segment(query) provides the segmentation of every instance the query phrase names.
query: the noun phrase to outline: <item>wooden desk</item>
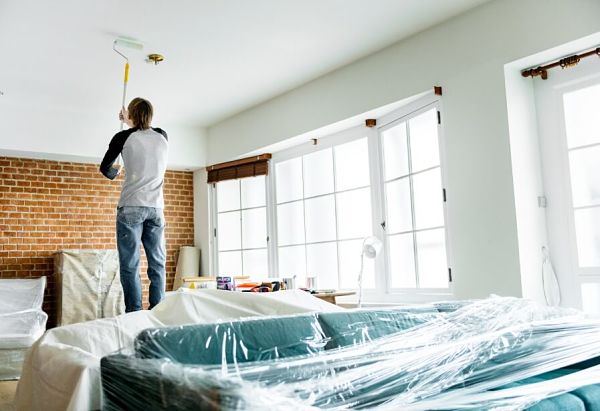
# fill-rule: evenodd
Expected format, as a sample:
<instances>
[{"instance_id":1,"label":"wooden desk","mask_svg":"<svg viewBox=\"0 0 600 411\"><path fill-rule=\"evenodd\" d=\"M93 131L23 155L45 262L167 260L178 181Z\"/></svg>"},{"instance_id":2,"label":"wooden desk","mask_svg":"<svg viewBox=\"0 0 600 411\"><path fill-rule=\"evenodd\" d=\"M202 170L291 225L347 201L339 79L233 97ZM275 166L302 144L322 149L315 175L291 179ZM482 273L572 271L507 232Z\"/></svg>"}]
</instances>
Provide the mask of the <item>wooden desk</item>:
<instances>
[{"instance_id":1,"label":"wooden desk","mask_svg":"<svg viewBox=\"0 0 600 411\"><path fill-rule=\"evenodd\" d=\"M311 294L314 296L332 304L337 304L336 301L336 297L341 296L345 296L354 295L357 293L353 291L340 291L338 292L325 293L321 293Z\"/></svg>"}]
</instances>

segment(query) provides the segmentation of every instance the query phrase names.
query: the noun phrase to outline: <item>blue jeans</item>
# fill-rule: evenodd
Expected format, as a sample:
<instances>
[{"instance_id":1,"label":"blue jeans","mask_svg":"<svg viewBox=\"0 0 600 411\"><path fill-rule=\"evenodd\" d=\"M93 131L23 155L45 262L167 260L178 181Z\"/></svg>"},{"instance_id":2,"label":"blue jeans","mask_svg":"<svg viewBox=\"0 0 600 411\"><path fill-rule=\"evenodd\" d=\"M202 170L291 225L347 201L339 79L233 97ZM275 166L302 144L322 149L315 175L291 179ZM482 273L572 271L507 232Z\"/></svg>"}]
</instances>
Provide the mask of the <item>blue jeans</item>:
<instances>
[{"instance_id":1,"label":"blue jeans","mask_svg":"<svg viewBox=\"0 0 600 411\"><path fill-rule=\"evenodd\" d=\"M143 244L148 262L147 274L150 281L149 298L150 308L155 307L165 296L165 282L166 272L165 268L166 258L164 233L165 221L162 208L125 206L117 209L117 243L120 265L120 278L124 293L126 312L142 310L142 293L139 273L140 257L140 242Z\"/></svg>"}]
</instances>

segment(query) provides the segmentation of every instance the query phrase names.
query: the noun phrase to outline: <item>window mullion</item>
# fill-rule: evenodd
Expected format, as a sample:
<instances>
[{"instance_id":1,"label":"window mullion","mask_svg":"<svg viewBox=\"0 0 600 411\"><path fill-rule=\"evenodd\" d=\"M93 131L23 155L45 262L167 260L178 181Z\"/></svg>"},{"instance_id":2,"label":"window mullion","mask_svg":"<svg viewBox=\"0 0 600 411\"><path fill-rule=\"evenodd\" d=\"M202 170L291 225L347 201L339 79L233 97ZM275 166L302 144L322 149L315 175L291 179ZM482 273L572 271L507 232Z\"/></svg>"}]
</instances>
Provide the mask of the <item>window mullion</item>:
<instances>
[{"instance_id":1,"label":"window mullion","mask_svg":"<svg viewBox=\"0 0 600 411\"><path fill-rule=\"evenodd\" d=\"M240 255L241 261L242 275L245 275L244 262L244 247L243 228L242 205L242 187L241 181L238 180L239 194L239 211L240 215L239 219L240 223L239 225L240 235L240 250L241 248Z\"/></svg>"},{"instance_id":2,"label":"window mullion","mask_svg":"<svg viewBox=\"0 0 600 411\"><path fill-rule=\"evenodd\" d=\"M301 167L302 196L303 216L304 241L303 241L305 261L305 270L304 275L305 279L308 278L308 249L306 244L307 240L306 235L306 209L305 194L304 171L304 156L302 156L300 161Z\"/></svg>"},{"instance_id":3,"label":"window mullion","mask_svg":"<svg viewBox=\"0 0 600 411\"><path fill-rule=\"evenodd\" d=\"M418 254L417 239L415 214L414 190L414 186L412 170L412 161L411 140L410 129L409 125L411 120L407 120L405 124L406 124L407 146L408 166L409 170L409 186L410 194L412 230L414 257L415 279L415 284L417 289L420 288L419 274Z\"/></svg>"},{"instance_id":4,"label":"window mullion","mask_svg":"<svg viewBox=\"0 0 600 411\"><path fill-rule=\"evenodd\" d=\"M335 147L332 147L331 151L332 155L333 182L333 192L335 220L335 235L337 267L338 289L342 283L341 278L340 250L339 247L340 242L339 239L339 234L338 223L339 225L338 215L337 187L336 157L335 154Z\"/></svg>"},{"instance_id":5,"label":"window mullion","mask_svg":"<svg viewBox=\"0 0 600 411\"><path fill-rule=\"evenodd\" d=\"M370 129L367 133L367 137L369 149L369 154L371 193L372 223L373 227L373 234L380 238L384 245L384 255L375 261L375 289L377 294L384 294L388 292L391 283L389 266L387 262L387 258L389 247L387 243L387 235L381 223L386 219L385 204L385 188L383 180L383 158L381 154L381 145L380 134L377 129Z\"/></svg>"},{"instance_id":6,"label":"window mullion","mask_svg":"<svg viewBox=\"0 0 600 411\"><path fill-rule=\"evenodd\" d=\"M266 190L265 188L266 198L267 228L268 243L267 241L269 274L272 277L276 277L279 275L277 245L277 209L274 188L275 187L274 180L275 177L273 171L265 178ZM271 167L271 163L270 161L269 167Z\"/></svg>"},{"instance_id":7,"label":"window mullion","mask_svg":"<svg viewBox=\"0 0 600 411\"><path fill-rule=\"evenodd\" d=\"M211 261L209 261L209 268L210 272L209 275L217 275L219 271L219 261L218 238L218 213L217 188L215 183L212 183L210 189L211 217L210 221L209 244L210 246L209 253L212 257Z\"/></svg>"}]
</instances>

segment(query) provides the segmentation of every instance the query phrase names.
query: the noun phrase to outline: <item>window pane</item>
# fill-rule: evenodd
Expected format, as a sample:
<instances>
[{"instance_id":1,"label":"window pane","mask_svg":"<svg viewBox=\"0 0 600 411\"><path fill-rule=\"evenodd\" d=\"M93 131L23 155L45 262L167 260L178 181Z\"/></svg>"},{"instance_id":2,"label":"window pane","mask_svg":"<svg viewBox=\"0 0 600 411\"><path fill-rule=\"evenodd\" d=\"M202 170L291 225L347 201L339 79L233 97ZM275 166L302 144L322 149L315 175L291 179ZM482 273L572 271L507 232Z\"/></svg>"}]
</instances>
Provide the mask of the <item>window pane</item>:
<instances>
[{"instance_id":1,"label":"window pane","mask_svg":"<svg viewBox=\"0 0 600 411\"><path fill-rule=\"evenodd\" d=\"M280 278L292 277L296 276L296 281L297 287L306 284L306 269L305 246L301 246L285 247L280 247L278 250L279 266L279 274Z\"/></svg>"},{"instance_id":2,"label":"window pane","mask_svg":"<svg viewBox=\"0 0 600 411\"><path fill-rule=\"evenodd\" d=\"M372 218L371 209L370 188L367 188L336 194L337 198L338 226L338 239L344 239L363 238L372 234Z\"/></svg>"},{"instance_id":3,"label":"window pane","mask_svg":"<svg viewBox=\"0 0 600 411\"><path fill-rule=\"evenodd\" d=\"M405 175L409 174L408 159L407 137L406 128L406 121L386 130L382 133L384 164L384 178L386 181Z\"/></svg>"},{"instance_id":4,"label":"window pane","mask_svg":"<svg viewBox=\"0 0 600 411\"><path fill-rule=\"evenodd\" d=\"M267 243L266 239L267 235L266 228L266 208L261 208L246 210L242 211L242 248L246 249L249 248L259 248L266 247Z\"/></svg>"},{"instance_id":5,"label":"window pane","mask_svg":"<svg viewBox=\"0 0 600 411\"><path fill-rule=\"evenodd\" d=\"M233 252L219 252L219 275L224 276L236 276L242 274L242 266L241 251L235 251Z\"/></svg>"},{"instance_id":6,"label":"window pane","mask_svg":"<svg viewBox=\"0 0 600 411\"><path fill-rule=\"evenodd\" d=\"M573 204L576 207L590 205L600 204L600 173L598 173L600 156L600 146L593 147L575 150L569 153Z\"/></svg>"},{"instance_id":7,"label":"window pane","mask_svg":"<svg viewBox=\"0 0 600 411\"><path fill-rule=\"evenodd\" d=\"M368 142L366 137L361 139L344 144L335 147L335 167L336 189L338 191L359 187L363 187L370 184L369 162L368 151Z\"/></svg>"},{"instance_id":8,"label":"window pane","mask_svg":"<svg viewBox=\"0 0 600 411\"><path fill-rule=\"evenodd\" d=\"M387 230L389 234L412 230L412 220L410 196L410 191L409 178L408 177L385 184L386 203L387 211L387 218L386 222L387 226Z\"/></svg>"},{"instance_id":9,"label":"window pane","mask_svg":"<svg viewBox=\"0 0 600 411\"><path fill-rule=\"evenodd\" d=\"M253 279L262 280L269 277L268 264L268 256L266 248L261 250L255 250L243 251L243 267L244 275L250 275Z\"/></svg>"},{"instance_id":10,"label":"window pane","mask_svg":"<svg viewBox=\"0 0 600 411\"><path fill-rule=\"evenodd\" d=\"M343 289L358 289L358 279L361 263L361 257L363 240L340 241L338 246L339 252L340 280L340 287ZM364 258L363 285L363 289L371 289L375 288L375 259ZM381 258L380 254L377 258Z\"/></svg>"},{"instance_id":11,"label":"window pane","mask_svg":"<svg viewBox=\"0 0 600 411\"><path fill-rule=\"evenodd\" d=\"M265 184L265 176L256 176L258 177L245 178L240 180L241 184L241 204L242 208L247 208L264 206L266 205Z\"/></svg>"},{"instance_id":12,"label":"window pane","mask_svg":"<svg viewBox=\"0 0 600 411\"><path fill-rule=\"evenodd\" d=\"M277 202L280 203L295 200L302 198L302 162L301 158L297 158L281 162L276 164L276 190Z\"/></svg>"},{"instance_id":13,"label":"window pane","mask_svg":"<svg viewBox=\"0 0 600 411\"><path fill-rule=\"evenodd\" d=\"M576 236L578 252L579 267L596 267L600 266L600 207L596 208L591 208L575 210L575 216Z\"/></svg>"},{"instance_id":14,"label":"window pane","mask_svg":"<svg viewBox=\"0 0 600 411\"><path fill-rule=\"evenodd\" d=\"M307 245L307 276L313 276L317 277L317 289L338 289L337 249L335 241L330 243Z\"/></svg>"},{"instance_id":15,"label":"window pane","mask_svg":"<svg viewBox=\"0 0 600 411\"><path fill-rule=\"evenodd\" d=\"M422 229L432 227L444 226L442 183L441 180L440 168L437 168L432 170L414 175L413 180L414 205L415 209L415 221L416 229Z\"/></svg>"},{"instance_id":16,"label":"window pane","mask_svg":"<svg viewBox=\"0 0 600 411\"><path fill-rule=\"evenodd\" d=\"M239 180L226 180L216 184L217 194L217 208L218 212L234 210L240 209L240 191Z\"/></svg>"},{"instance_id":17,"label":"window pane","mask_svg":"<svg viewBox=\"0 0 600 411\"><path fill-rule=\"evenodd\" d=\"M304 234L304 213L302 200L298 202L289 203L277 206L278 236L278 245L284 245L299 244L304 243L305 239Z\"/></svg>"},{"instance_id":18,"label":"window pane","mask_svg":"<svg viewBox=\"0 0 600 411\"><path fill-rule=\"evenodd\" d=\"M241 238L240 215L239 210L234 212L230 212L218 214L218 247L219 251L241 249Z\"/></svg>"},{"instance_id":19,"label":"window pane","mask_svg":"<svg viewBox=\"0 0 600 411\"><path fill-rule=\"evenodd\" d=\"M303 157L304 164L303 168L304 176L304 197L310 197L318 195L332 193L334 190L333 165L332 148L321 150Z\"/></svg>"},{"instance_id":20,"label":"window pane","mask_svg":"<svg viewBox=\"0 0 600 411\"><path fill-rule=\"evenodd\" d=\"M311 199L305 201L306 225L306 242L312 242L330 241L336 239L335 203L333 194L328 196Z\"/></svg>"},{"instance_id":21,"label":"window pane","mask_svg":"<svg viewBox=\"0 0 600 411\"><path fill-rule=\"evenodd\" d=\"M600 142L600 128L598 122L598 108L600 105L600 85L589 87L568 93L564 94L564 102L565 122L568 148L571 148Z\"/></svg>"},{"instance_id":22,"label":"window pane","mask_svg":"<svg viewBox=\"0 0 600 411\"><path fill-rule=\"evenodd\" d=\"M446 256L445 241L445 234L444 229L437 229L416 233L417 243L418 266L419 276L419 284L420 288L448 288L448 268Z\"/></svg>"},{"instance_id":23,"label":"window pane","mask_svg":"<svg viewBox=\"0 0 600 411\"><path fill-rule=\"evenodd\" d=\"M416 282L414 256L413 236L411 232L408 234L404 234L389 236L389 255L391 284L392 288L416 288Z\"/></svg>"},{"instance_id":24,"label":"window pane","mask_svg":"<svg viewBox=\"0 0 600 411\"><path fill-rule=\"evenodd\" d=\"M432 109L409 120L410 142L411 152L412 172L416 172L428 168L439 165L440 164L439 155L438 134L437 113L437 109L433 108Z\"/></svg>"},{"instance_id":25,"label":"window pane","mask_svg":"<svg viewBox=\"0 0 600 411\"><path fill-rule=\"evenodd\" d=\"M582 310L585 312L595 314L600 314L600 283L581 283L582 305Z\"/></svg>"}]
</instances>

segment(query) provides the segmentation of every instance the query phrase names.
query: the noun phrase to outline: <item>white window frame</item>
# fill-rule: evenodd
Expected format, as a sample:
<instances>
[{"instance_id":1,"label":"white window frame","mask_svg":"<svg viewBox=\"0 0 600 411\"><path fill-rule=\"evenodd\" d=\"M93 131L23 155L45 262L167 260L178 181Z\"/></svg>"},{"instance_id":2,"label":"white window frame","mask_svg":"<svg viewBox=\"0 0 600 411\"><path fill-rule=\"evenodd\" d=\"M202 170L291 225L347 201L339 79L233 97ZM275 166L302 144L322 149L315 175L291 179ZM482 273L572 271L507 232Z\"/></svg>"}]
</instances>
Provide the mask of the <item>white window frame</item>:
<instances>
[{"instance_id":1,"label":"white window frame","mask_svg":"<svg viewBox=\"0 0 600 411\"><path fill-rule=\"evenodd\" d=\"M443 128L443 113L441 97L434 95L430 95L400 108L384 116L377 120L378 136L377 147L378 175L381 194L379 206L381 210L382 222L387 214L384 192L383 143L381 136L382 132L398 124L409 120L433 108L437 110L440 121L438 123L438 138L441 178L446 200L443 204L446 255L449 278L451 276L452 258L452 253L449 235L448 200L449 191L447 182L446 149ZM395 302L399 300L413 302L419 302L439 300L445 298L452 298L452 284L450 280L447 288L391 288L391 282L390 255L389 242L386 234L382 232L380 239L385 239L384 244L385 256L386 294L377 297L384 302Z\"/></svg>"},{"instance_id":2,"label":"white window frame","mask_svg":"<svg viewBox=\"0 0 600 411\"><path fill-rule=\"evenodd\" d=\"M538 124L540 128L540 147L544 188L544 195L549 203L545 209L547 237L550 255L560 285L561 305L583 308L582 284L587 283L600 283L600 267L579 267L578 250L574 213L568 143L567 139L564 106L564 94L600 84L600 76L597 70L597 62L590 60L579 64L576 70L554 71L545 82L536 83L534 89ZM563 244L566 238L569 244Z\"/></svg>"},{"instance_id":3,"label":"white window frame","mask_svg":"<svg viewBox=\"0 0 600 411\"><path fill-rule=\"evenodd\" d=\"M442 105L440 97L432 93L377 119L377 126L371 129L361 125L319 138L316 145L311 141L273 154L269 164L269 172L266 178L266 200L269 270L269 276L273 278L279 277L277 224L276 179L276 164L288 160L367 137L369 149L369 158L372 222L373 234L384 242L384 252L375 260L375 289L363 289L363 300L366 304L373 303L396 303L401 302L412 303L432 301L452 298L452 287L431 289L419 288L394 289L390 287L389 246L382 224L385 218L385 206L381 132L398 122L402 122L434 107L443 115ZM210 205L211 209L210 230L212 248L210 265L212 272L218 273L218 240L216 186L211 183L210 196ZM447 199L449 191L446 178L447 172L445 158L446 153L442 122L438 126L440 165L442 184L445 189ZM449 237L450 226L448 216L448 200L443 204L446 251L448 267L452 267L452 255ZM357 297L350 297L347 301L355 300ZM336 244L341 240L335 240Z\"/></svg>"},{"instance_id":4,"label":"white window frame","mask_svg":"<svg viewBox=\"0 0 600 411\"><path fill-rule=\"evenodd\" d=\"M316 144L310 142L273 154L270 166L270 176L271 182L270 187L271 209L271 237L273 241L271 241L272 253L275 258L272 272L277 276L279 275L278 254L278 240L277 235L278 231L277 222L276 181L276 164L282 162L293 159L360 139L366 137L369 147L376 136L373 130L367 129L363 126L358 126L318 139ZM369 187L371 188L372 220L373 230L375 235L376 224L377 218L375 218L376 210L373 206L373 162L369 157L370 177ZM357 187L349 190L335 191L325 195L334 195L335 202L336 194L366 188L366 187ZM357 239L346 239L342 240L336 239L328 242L335 242L337 248L340 242L356 240ZM321 196L313 196L300 199L295 201L304 201ZM378 283L377 273L381 271L376 268L375 271L376 275L375 282ZM339 279L339 253L338 251L338 281ZM312 244L305 240L304 245ZM336 204L336 215L337 213L337 201ZM359 273L357 268L357 278ZM371 154L371 147L369 151Z\"/></svg>"},{"instance_id":5,"label":"white window frame","mask_svg":"<svg viewBox=\"0 0 600 411\"><path fill-rule=\"evenodd\" d=\"M564 178L565 191L567 195L565 200L568 208L567 218L568 228L568 232L571 266L572 272L578 276L581 283L588 281L591 282L600 282L600 266L592 267L580 267L575 220L575 210L585 208L599 208L598 204L593 206L575 207L573 202L570 163L569 154L572 149L568 148L566 120L565 122L564 99L565 94L594 86L600 86L600 78L595 77L591 79L582 79L557 88L555 96L559 100L557 101L559 112L560 134L561 137L559 141L561 151L560 156L561 167L565 171ZM595 143L588 145L579 147L574 150L585 149L591 147L599 147L600 143Z\"/></svg>"},{"instance_id":6,"label":"white window frame","mask_svg":"<svg viewBox=\"0 0 600 411\"><path fill-rule=\"evenodd\" d=\"M210 183L209 192L209 202L210 216L209 220L210 252L209 270L215 276L219 276L219 256L218 237L219 233L218 222L218 216L219 214L218 207L217 183ZM275 277L272 273L272 262L273 252L270 245L272 241L270 234L271 230L270 223L269 184L270 184L268 174L265 178L265 202L267 243L268 277ZM241 180L240 182L240 208L223 213L240 211L240 219L244 211L253 209L262 208L264 206L241 208ZM224 252L229 252L240 251L242 260L242 271L243 269L243 252L249 250L256 250L265 248L242 248L238 250L227 250ZM241 234L240 238L243 246L243 235ZM240 230L243 230L240 220ZM238 179L243 180L244 178Z\"/></svg>"}]
</instances>

